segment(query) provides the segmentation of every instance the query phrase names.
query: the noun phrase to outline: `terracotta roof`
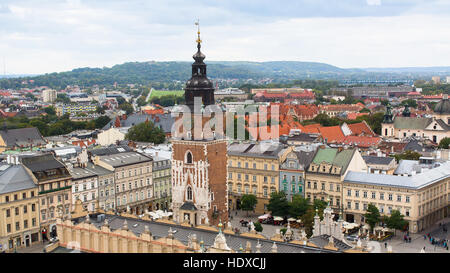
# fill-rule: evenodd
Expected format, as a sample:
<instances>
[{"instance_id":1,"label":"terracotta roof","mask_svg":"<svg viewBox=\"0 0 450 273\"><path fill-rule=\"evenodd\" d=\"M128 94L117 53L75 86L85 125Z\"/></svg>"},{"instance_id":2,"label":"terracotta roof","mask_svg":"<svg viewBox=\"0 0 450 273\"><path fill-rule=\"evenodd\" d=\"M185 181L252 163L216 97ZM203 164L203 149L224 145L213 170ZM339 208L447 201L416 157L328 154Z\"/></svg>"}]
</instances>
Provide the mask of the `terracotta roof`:
<instances>
[{"instance_id":1,"label":"terracotta roof","mask_svg":"<svg viewBox=\"0 0 450 273\"><path fill-rule=\"evenodd\" d=\"M347 124L351 131L352 131L352 135L363 135L361 134L368 136L366 135L376 136L376 135L367 124L364 120L363 122L351 124Z\"/></svg>"},{"instance_id":2,"label":"terracotta roof","mask_svg":"<svg viewBox=\"0 0 450 273\"><path fill-rule=\"evenodd\" d=\"M343 140L345 136L344 135L339 125L336 126L322 127L319 128L320 135L321 134L323 139L325 140L326 139L328 143L334 142L338 142Z\"/></svg>"},{"instance_id":3,"label":"terracotta roof","mask_svg":"<svg viewBox=\"0 0 450 273\"><path fill-rule=\"evenodd\" d=\"M381 138L379 137L375 137L357 136L346 136L342 143L349 145L353 145L359 147L365 147L365 148L377 146L381 141Z\"/></svg>"},{"instance_id":4,"label":"terracotta roof","mask_svg":"<svg viewBox=\"0 0 450 273\"><path fill-rule=\"evenodd\" d=\"M355 120L357 117L361 116L370 115L367 113L351 113L353 112L347 114L347 119L351 120Z\"/></svg>"}]
</instances>

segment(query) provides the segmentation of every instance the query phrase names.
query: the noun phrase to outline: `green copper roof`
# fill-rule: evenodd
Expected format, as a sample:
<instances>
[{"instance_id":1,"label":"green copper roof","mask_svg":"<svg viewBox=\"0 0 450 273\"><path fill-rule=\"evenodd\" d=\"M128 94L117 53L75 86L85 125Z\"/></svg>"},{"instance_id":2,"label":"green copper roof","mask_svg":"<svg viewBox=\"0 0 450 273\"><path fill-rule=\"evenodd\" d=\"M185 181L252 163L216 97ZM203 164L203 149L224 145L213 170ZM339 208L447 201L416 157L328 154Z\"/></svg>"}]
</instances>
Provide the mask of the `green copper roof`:
<instances>
[{"instance_id":1,"label":"green copper roof","mask_svg":"<svg viewBox=\"0 0 450 273\"><path fill-rule=\"evenodd\" d=\"M326 163L332 164L334 159L336 155L338 150L337 149L329 148L321 149L319 148L317 153L313 160L313 161L315 164L319 164L323 162L328 162Z\"/></svg>"},{"instance_id":2,"label":"green copper roof","mask_svg":"<svg viewBox=\"0 0 450 273\"><path fill-rule=\"evenodd\" d=\"M432 118L426 118L406 117L400 117L400 116L395 118L394 123L394 127L398 129L424 129L432 122Z\"/></svg>"},{"instance_id":3,"label":"green copper roof","mask_svg":"<svg viewBox=\"0 0 450 273\"><path fill-rule=\"evenodd\" d=\"M344 173L348 166L353 156L355 149L353 149L343 150L339 152L338 149L334 148L329 148L321 149L319 148L317 153L313 160L314 164L320 164L323 162L325 162L334 166L337 166L342 168L340 173Z\"/></svg>"}]
</instances>

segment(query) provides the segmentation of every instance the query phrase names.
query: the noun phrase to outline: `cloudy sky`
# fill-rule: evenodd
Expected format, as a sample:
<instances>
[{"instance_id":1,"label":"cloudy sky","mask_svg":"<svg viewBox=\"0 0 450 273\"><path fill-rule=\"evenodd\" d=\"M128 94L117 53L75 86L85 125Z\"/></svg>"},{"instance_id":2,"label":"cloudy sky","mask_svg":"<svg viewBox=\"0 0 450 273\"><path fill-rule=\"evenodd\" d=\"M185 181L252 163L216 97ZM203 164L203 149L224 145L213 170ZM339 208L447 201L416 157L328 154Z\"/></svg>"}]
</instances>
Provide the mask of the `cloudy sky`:
<instances>
[{"instance_id":1,"label":"cloudy sky","mask_svg":"<svg viewBox=\"0 0 450 273\"><path fill-rule=\"evenodd\" d=\"M200 21L204 52L208 60L221 61L265 61L286 60L323 62L345 68L360 67L450 66L450 1L446 0L262 0L159 0L0 0L0 73L14 74L58 72L80 67L107 67L129 61L190 61L195 49L196 29L193 23L198 17Z\"/></svg>"}]
</instances>

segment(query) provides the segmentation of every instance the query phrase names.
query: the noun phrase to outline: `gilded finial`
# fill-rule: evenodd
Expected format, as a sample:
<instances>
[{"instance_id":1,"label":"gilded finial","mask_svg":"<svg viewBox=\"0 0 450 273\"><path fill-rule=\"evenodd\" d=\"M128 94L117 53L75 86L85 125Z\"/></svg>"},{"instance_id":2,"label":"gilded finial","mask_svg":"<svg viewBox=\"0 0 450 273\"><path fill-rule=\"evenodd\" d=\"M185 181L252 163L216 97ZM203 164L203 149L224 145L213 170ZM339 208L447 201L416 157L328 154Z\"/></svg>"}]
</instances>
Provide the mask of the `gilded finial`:
<instances>
[{"instance_id":1,"label":"gilded finial","mask_svg":"<svg viewBox=\"0 0 450 273\"><path fill-rule=\"evenodd\" d=\"M198 38L196 42L199 44L203 41L200 39L200 32L199 19L197 19L197 22L196 20L195 25L197 26L198 32L197 30Z\"/></svg>"}]
</instances>

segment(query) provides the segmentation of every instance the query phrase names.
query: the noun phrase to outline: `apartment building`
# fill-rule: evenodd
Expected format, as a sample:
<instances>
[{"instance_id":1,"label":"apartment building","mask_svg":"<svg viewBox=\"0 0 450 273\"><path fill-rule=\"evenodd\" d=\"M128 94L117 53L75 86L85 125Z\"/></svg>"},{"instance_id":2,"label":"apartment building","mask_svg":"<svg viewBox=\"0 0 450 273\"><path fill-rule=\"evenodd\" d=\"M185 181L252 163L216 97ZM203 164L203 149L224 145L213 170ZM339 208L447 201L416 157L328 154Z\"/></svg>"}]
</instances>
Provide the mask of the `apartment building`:
<instances>
[{"instance_id":1,"label":"apartment building","mask_svg":"<svg viewBox=\"0 0 450 273\"><path fill-rule=\"evenodd\" d=\"M342 199L343 187L342 183L346 174L350 171L363 172L367 172L368 167L357 149L328 148L324 146L318 147L318 149L313 159L306 172L305 196L311 200L319 199L325 201L329 200L330 207L334 210L334 214L337 215L342 212Z\"/></svg>"},{"instance_id":2,"label":"apartment building","mask_svg":"<svg viewBox=\"0 0 450 273\"><path fill-rule=\"evenodd\" d=\"M228 151L228 182L229 204L230 209L240 209L241 198L243 194L252 194L256 196L258 201L255 210L256 213L262 213L267 212L267 207L271 193L279 191L279 177L280 171L279 167L281 162L284 161L288 153L292 151L293 147L286 147L282 144L278 143L270 143L244 144L234 143L229 146Z\"/></svg>"},{"instance_id":3,"label":"apartment building","mask_svg":"<svg viewBox=\"0 0 450 273\"><path fill-rule=\"evenodd\" d=\"M170 207L172 197L171 176L171 162L170 158L155 156L153 159L153 166L152 170L153 180L153 190L155 199L153 205L153 210L168 210Z\"/></svg>"},{"instance_id":4,"label":"apartment building","mask_svg":"<svg viewBox=\"0 0 450 273\"><path fill-rule=\"evenodd\" d=\"M38 186L34 183L33 179L24 167L20 164L9 163L0 165L0 252L4 251L9 252L13 251L18 248L28 247L41 241L39 233L40 229L38 189Z\"/></svg>"},{"instance_id":5,"label":"apartment building","mask_svg":"<svg viewBox=\"0 0 450 273\"><path fill-rule=\"evenodd\" d=\"M304 187L305 175L305 171L311 162L315 155L315 151L290 151L287 155L284 161L281 162L280 169L279 186L279 190L285 192L288 200L291 200L293 195L298 194L304 197L305 195Z\"/></svg>"},{"instance_id":6,"label":"apartment building","mask_svg":"<svg viewBox=\"0 0 450 273\"><path fill-rule=\"evenodd\" d=\"M137 215L141 215L147 210L151 210L154 197L153 194L152 169L152 158L136 152L121 152L123 153L100 155L94 156L93 159L94 164L114 172L115 193L116 201L116 210L120 212L126 211Z\"/></svg>"},{"instance_id":7,"label":"apartment building","mask_svg":"<svg viewBox=\"0 0 450 273\"><path fill-rule=\"evenodd\" d=\"M343 202L345 207L344 212L349 222L364 223L364 217L368 204L374 204L379 210L381 214L389 216L392 210L398 210L405 216L405 220L409 221L409 231L416 233L422 231L436 223L436 222L449 216L450 176L450 162L446 162L437 167L418 174L406 176L401 176L382 174L361 173L350 171L346 176L343 182Z\"/></svg>"},{"instance_id":8,"label":"apartment building","mask_svg":"<svg viewBox=\"0 0 450 273\"><path fill-rule=\"evenodd\" d=\"M53 237L57 237L56 223L56 219L60 217L64 219L70 218L71 208L71 183L72 177L64 164L59 161L51 154L38 154L40 155L25 156L21 158L22 163L39 188L38 192L40 215L40 225L42 234L49 239L47 236Z\"/></svg>"}]
</instances>

